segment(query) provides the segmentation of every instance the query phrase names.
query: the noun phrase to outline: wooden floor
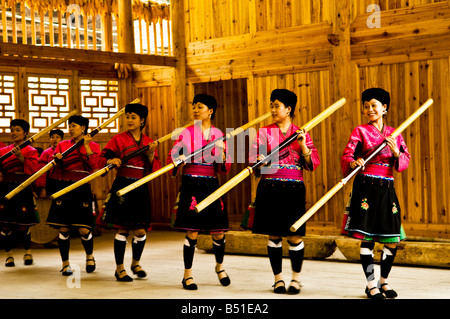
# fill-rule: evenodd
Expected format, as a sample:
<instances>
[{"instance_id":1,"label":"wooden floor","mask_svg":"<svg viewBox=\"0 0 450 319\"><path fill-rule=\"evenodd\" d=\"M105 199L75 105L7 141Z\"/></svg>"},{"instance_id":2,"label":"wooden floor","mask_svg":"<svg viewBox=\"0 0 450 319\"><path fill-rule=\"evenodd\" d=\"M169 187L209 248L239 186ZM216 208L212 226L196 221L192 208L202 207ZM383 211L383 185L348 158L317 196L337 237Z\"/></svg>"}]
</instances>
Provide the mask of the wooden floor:
<instances>
[{"instance_id":1,"label":"wooden floor","mask_svg":"<svg viewBox=\"0 0 450 319\"><path fill-rule=\"evenodd\" d=\"M72 277L63 277L60 272L61 265L58 248L45 248L39 245L33 249L34 264L30 266L23 265L21 248L14 251L16 266L8 268L3 265L4 254L0 254L1 263L0 270L0 297L3 303L26 299L27 300L40 299L39 303L60 300L88 299L157 301L157 306L169 301L175 301L180 311L183 306L191 305L196 302L241 302L246 300L287 303L294 308L299 302L308 300L309 305L316 300L327 300L331 302L346 300L365 300L365 281L360 264L331 260L305 260L302 269L302 292L297 295L276 295L272 291L273 278L267 256L225 255L225 267L231 279L231 285L227 287L221 286L214 271L214 255L197 250L194 259L194 277L199 288L196 292L182 289L181 281L183 273L182 248L184 241L184 234L179 232L155 231L149 233L141 264L148 273L148 277L128 283L117 282L114 276L115 265L113 251L113 233L105 232L95 238L94 255L97 262L97 270L89 275L85 271L85 255L79 238L71 238L70 261L77 274ZM449 269L398 266L394 266L390 276L391 285L399 294L398 300L444 300L450 298L450 273ZM286 257L283 261L283 269L286 283L290 281L290 261ZM131 244L129 242L124 263L129 266L131 258ZM377 265L376 274L380 273Z\"/></svg>"}]
</instances>

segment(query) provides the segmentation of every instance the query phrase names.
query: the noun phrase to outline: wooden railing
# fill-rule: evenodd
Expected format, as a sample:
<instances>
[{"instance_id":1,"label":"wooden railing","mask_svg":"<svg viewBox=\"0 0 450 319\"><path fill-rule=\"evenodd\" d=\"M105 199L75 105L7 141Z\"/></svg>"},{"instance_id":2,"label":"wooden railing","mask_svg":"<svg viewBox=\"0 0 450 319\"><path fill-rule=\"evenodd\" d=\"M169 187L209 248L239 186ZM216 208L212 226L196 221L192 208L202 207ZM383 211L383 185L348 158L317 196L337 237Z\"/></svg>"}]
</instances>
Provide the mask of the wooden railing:
<instances>
[{"instance_id":1,"label":"wooden railing","mask_svg":"<svg viewBox=\"0 0 450 319\"><path fill-rule=\"evenodd\" d=\"M0 38L3 43L12 43L91 50L111 51L118 52L116 19L117 15L113 4L109 4L110 8L97 8L95 0L85 2L85 8L75 4L65 5L64 1L59 5L53 5L58 1L43 1L39 0L27 1L1 0L0 15ZM145 5L135 0L133 4L133 12L135 40L135 53L168 56L172 56L170 12L167 5L152 3Z\"/></svg>"}]
</instances>

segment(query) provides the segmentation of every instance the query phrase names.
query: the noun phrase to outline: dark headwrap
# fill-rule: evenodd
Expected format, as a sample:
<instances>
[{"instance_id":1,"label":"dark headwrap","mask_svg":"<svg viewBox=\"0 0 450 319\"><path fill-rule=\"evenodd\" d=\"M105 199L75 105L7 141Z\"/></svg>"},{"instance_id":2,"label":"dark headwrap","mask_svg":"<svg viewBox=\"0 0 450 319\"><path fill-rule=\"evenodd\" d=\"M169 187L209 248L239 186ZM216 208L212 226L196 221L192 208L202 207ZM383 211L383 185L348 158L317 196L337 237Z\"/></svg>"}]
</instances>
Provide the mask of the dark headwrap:
<instances>
[{"instance_id":1,"label":"dark headwrap","mask_svg":"<svg viewBox=\"0 0 450 319\"><path fill-rule=\"evenodd\" d=\"M55 134L59 135L61 138L62 140L64 137L64 132L62 130L58 129L54 129L50 131L49 134L50 137Z\"/></svg>"},{"instance_id":2,"label":"dark headwrap","mask_svg":"<svg viewBox=\"0 0 450 319\"><path fill-rule=\"evenodd\" d=\"M390 94L386 91L384 89L378 88L369 88L362 93L362 102L369 101L373 99L374 99L378 100L382 105L386 104L386 112L389 108L390 102Z\"/></svg>"},{"instance_id":3,"label":"dark headwrap","mask_svg":"<svg viewBox=\"0 0 450 319\"><path fill-rule=\"evenodd\" d=\"M196 94L193 100L193 104L195 104L199 102L205 104L209 109L213 109L213 112L211 116L211 119L214 119L215 113L217 107L217 103L216 99L212 96L204 94Z\"/></svg>"},{"instance_id":4,"label":"dark headwrap","mask_svg":"<svg viewBox=\"0 0 450 319\"><path fill-rule=\"evenodd\" d=\"M87 132L89 125L89 119L86 118L80 115L74 115L70 117L68 121L69 124L74 123L75 123L81 126L85 126L85 129L84 134L87 134Z\"/></svg>"},{"instance_id":5,"label":"dark headwrap","mask_svg":"<svg viewBox=\"0 0 450 319\"><path fill-rule=\"evenodd\" d=\"M132 104L127 104L125 107L125 113L134 113L138 115L141 119L144 119L144 121L142 125L141 124L141 128L145 126L148 114L148 110L147 106L137 103L130 103Z\"/></svg>"},{"instance_id":6,"label":"dark headwrap","mask_svg":"<svg viewBox=\"0 0 450 319\"><path fill-rule=\"evenodd\" d=\"M24 131L27 134L29 132L30 126L28 122L22 119L12 119L10 123L10 127L16 126L20 126Z\"/></svg>"},{"instance_id":7,"label":"dark headwrap","mask_svg":"<svg viewBox=\"0 0 450 319\"><path fill-rule=\"evenodd\" d=\"M297 102L297 95L293 92L289 90L285 89L274 89L271 94L270 101L274 102L276 100L281 101L279 102L283 103L286 108L290 106L291 108L290 116L293 117Z\"/></svg>"}]
</instances>

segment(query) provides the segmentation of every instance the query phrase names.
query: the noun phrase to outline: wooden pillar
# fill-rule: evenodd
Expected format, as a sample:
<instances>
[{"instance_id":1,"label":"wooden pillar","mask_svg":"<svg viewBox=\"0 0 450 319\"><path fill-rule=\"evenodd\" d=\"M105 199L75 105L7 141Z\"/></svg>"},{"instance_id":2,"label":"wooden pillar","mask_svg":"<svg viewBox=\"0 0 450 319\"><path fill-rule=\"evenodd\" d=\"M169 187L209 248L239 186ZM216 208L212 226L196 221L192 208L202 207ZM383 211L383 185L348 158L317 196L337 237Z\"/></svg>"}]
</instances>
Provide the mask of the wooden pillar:
<instances>
[{"instance_id":1,"label":"wooden pillar","mask_svg":"<svg viewBox=\"0 0 450 319\"><path fill-rule=\"evenodd\" d=\"M118 46L119 52L126 53L135 53L134 38L134 31L132 13L132 0L118 0L118 20L117 24L118 36ZM124 106L136 98L131 95L133 94L132 87L132 76L123 79L119 79L119 108L126 107ZM119 121L119 127L123 125L123 121Z\"/></svg>"},{"instance_id":2,"label":"wooden pillar","mask_svg":"<svg viewBox=\"0 0 450 319\"><path fill-rule=\"evenodd\" d=\"M130 53L134 53L135 48L134 37L134 31L132 13L132 0L118 0L118 21L117 25L118 37L118 44L119 52Z\"/></svg>"},{"instance_id":3,"label":"wooden pillar","mask_svg":"<svg viewBox=\"0 0 450 319\"><path fill-rule=\"evenodd\" d=\"M177 61L175 68L173 85L174 93L174 101L176 109L177 123L178 127L185 125L189 120L189 114L187 96L186 60L186 49L185 6L185 0L171 1L171 14L173 43L174 55Z\"/></svg>"},{"instance_id":4,"label":"wooden pillar","mask_svg":"<svg viewBox=\"0 0 450 319\"><path fill-rule=\"evenodd\" d=\"M333 12L333 34L329 35L329 41L333 46L333 61L330 74L331 104L343 97L347 100L346 104L333 115L334 120L330 123L333 127L332 131L336 133L334 137L334 143L340 147L336 147L336 153L333 158L340 159L343 148L346 144L350 135L351 131L358 123L353 123L352 118L356 118L352 114L360 111L357 93L357 84L358 70L356 64L351 61L351 52L350 31L351 23L354 18L351 5L352 0L342 0L338 1L333 1L334 5ZM350 190L352 183L348 183L343 190L336 195L339 203L345 204ZM336 170L331 181L339 181L343 177L340 170ZM334 220L342 220L343 210L334 212Z\"/></svg>"},{"instance_id":5,"label":"wooden pillar","mask_svg":"<svg viewBox=\"0 0 450 319\"><path fill-rule=\"evenodd\" d=\"M26 68L24 67L18 67L17 88L17 92L18 92L16 100L18 107L16 105L17 115L16 113L17 118L22 119L29 121L29 109L28 104L29 106L28 91L28 82Z\"/></svg>"},{"instance_id":6,"label":"wooden pillar","mask_svg":"<svg viewBox=\"0 0 450 319\"><path fill-rule=\"evenodd\" d=\"M107 12L102 15L101 20L102 18L102 51L113 51L113 45L112 24L112 16L110 12Z\"/></svg>"},{"instance_id":7,"label":"wooden pillar","mask_svg":"<svg viewBox=\"0 0 450 319\"><path fill-rule=\"evenodd\" d=\"M72 71L71 80L71 87L69 95L71 109L68 111L77 110L78 110L78 114L82 116L81 110L82 106L81 105L81 101L80 82L78 70L74 70Z\"/></svg>"}]
</instances>

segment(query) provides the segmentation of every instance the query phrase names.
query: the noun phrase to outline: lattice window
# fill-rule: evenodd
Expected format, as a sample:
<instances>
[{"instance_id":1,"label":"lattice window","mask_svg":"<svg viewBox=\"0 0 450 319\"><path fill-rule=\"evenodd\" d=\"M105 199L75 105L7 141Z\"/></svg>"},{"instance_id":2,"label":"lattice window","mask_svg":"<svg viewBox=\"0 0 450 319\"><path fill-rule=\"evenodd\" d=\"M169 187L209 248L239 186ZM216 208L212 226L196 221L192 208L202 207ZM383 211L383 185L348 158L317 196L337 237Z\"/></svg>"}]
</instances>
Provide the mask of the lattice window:
<instances>
[{"instance_id":1,"label":"lattice window","mask_svg":"<svg viewBox=\"0 0 450 319\"><path fill-rule=\"evenodd\" d=\"M28 76L29 111L30 132L36 133L45 128L66 115L70 112L69 105L69 78L65 77L45 76ZM67 121L59 127L57 127L68 133Z\"/></svg>"},{"instance_id":2,"label":"lattice window","mask_svg":"<svg viewBox=\"0 0 450 319\"><path fill-rule=\"evenodd\" d=\"M108 119L118 112L118 81L110 80L86 79L81 79L80 82L81 100L82 110L82 115L90 119L90 126L96 128ZM100 133L119 133L119 122L116 120L103 129Z\"/></svg>"},{"instance_id":3,"label":"lattice window","mask_svg":"<svg viewBox=\"0 0 450 319\"><path fill-rule=\"evenodd\" d=\"M11 120L15 118L15 97L16 79L14 75L1 74L0 77L0 133L9 132L10 124Z\"/></svg>"}]
</instances>

